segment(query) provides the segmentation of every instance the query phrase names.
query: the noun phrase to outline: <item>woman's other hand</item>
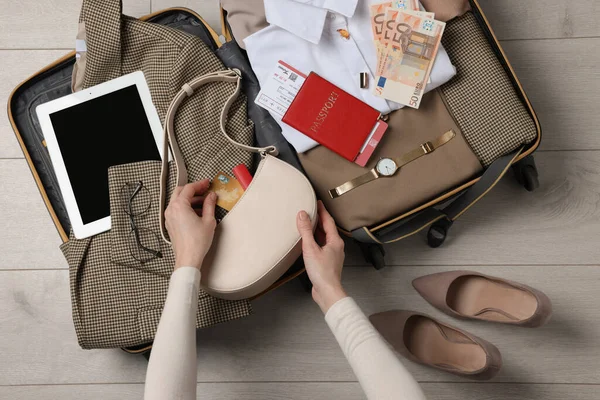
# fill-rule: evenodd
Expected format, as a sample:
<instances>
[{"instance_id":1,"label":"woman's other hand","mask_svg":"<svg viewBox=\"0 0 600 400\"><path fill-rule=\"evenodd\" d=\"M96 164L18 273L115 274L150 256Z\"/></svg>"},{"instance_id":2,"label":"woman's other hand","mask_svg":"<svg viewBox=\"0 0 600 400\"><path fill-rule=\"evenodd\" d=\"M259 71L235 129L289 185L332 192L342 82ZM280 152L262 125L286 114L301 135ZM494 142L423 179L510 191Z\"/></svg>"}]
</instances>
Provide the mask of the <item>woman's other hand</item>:
<instances>
[{"instance_id":1,"label":"woman's other hand","mask_svg":"<svg viewBox=\"0 0 600 400\"><path fill-rule=\"evenodd\" d=\"M210 184L209 180L203 180L175 188L168 206L165 212L165 224L171 240L176 258L175 269L182 267L193 267L200 269L204 259L212 244L216 227L215 210L217 195L212 192L206 195L207 190Z\"/></svg>"},{"instance_id":2,"label":"woman's other hand","mask_svg":"<svg viewBox=\"0 0 600 400\"><path fill-rule=\"evenodd\" d=\"M344 242L338 232L334 220L324 207L323 203L318 201L318 224L316 234L313 234L312 225L308 214L304 210L297 214L297 226L302 238L303 257L307 273L313 285L312 294L314 300L325 314L331 306L341 299L347 297L341 283L341 276L345 256L344 249Z\"/></svg>"}]
</instances>

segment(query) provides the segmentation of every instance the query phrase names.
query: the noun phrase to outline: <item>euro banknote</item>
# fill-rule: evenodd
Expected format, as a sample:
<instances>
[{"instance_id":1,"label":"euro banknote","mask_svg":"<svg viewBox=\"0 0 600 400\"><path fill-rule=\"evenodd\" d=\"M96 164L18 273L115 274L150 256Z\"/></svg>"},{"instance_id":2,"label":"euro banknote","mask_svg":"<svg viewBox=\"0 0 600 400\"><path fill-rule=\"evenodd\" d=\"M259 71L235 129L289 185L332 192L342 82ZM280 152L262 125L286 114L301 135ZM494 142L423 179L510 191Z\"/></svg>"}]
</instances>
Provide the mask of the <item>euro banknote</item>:
<instances>
[{"instance_id":1,"label":"euro banknote","mask_svg":"<svg viewBox=\"0 0 600 400\"><path fill-rule=\"evenodd\" d=\"M430 18L434 18L434 13L430 13L425 11L420 11L420 6L418 0L394 0L375 3L370 6L371 22L377 59L376 76L380 75L383 67L382 63L386 53L388 42L383 36L387 26L393 23L396 14L387 14L388 9L413 11L419 14ZM394 15L390 18L388 15Z\"/></svg>"},{"instance_id":2,"label":"euro banknote","mask_svg":"<svg viewBox=\"0 0 600 400\"><path fill-rule=\"evenodd\" d=\"M446 24L441 22L410 11L398 11L393 22L385 28L382 37L389 37L387 44L385 56L382 61L382 65L375 90L375 95L415 108L419 108L424 92L426 84L429 80L432 68L440 46L441 40Z\"/></svg>"},{"instance_id":3,"label":"euro banknote","mask_svg":"<svg viewBox=\"0 0 600 400\"><path fill-rule=\"evenodd\" d=\"M386 14L386 10L392 6L392 1L377 3L371 5L370 8L371 21L377 60L376 75L380 75L382 58L385 53L387 44L382 39L383 32L385 28Z\"/></svg>"}]
</instances>

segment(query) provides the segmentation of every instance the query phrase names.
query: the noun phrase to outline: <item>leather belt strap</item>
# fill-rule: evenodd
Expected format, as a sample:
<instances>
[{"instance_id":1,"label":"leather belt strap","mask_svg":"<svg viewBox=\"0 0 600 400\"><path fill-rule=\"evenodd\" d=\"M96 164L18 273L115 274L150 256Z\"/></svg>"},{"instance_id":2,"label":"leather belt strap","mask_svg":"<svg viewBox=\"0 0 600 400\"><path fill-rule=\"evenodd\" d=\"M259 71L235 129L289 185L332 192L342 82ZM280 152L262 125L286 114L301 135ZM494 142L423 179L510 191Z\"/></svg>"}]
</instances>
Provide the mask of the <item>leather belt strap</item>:
<instances>
[{"instance_id":1,"label":"leather belt strap","mask_svg":"<svg viewBox=\"0 0 600 400\"><path fill-rule=\"evenodd\" d=\"M163 239L168 243L170 243L165 234L164 210L166 205L166 197L169 168L168 164L169 160L169 143L171 148L176 169L176 178L177 186L185 186L188 182L188 176L183 156L177 142L174 130L174 121L177 110L186 98L192 96L195 90L208 83L217 82L229 82L237 84L235 90L225 103L220 116L220 130L224 137L233 145L248 151L258 153L262 155L270 154L276 156L277 150L276 146L258 147L254 147L245 145L236 141L229 136L226 131L226 124L229 111L232 105L239 96L241 89L241 72L237 69L231 69L208 74L197 78L189 83L185 84L172 101L168 109L165 117L164 136L160 189L160 228Z\"/></svg>"},{"instance_id":2,"label":"leather belt strap","mask_svg":"<svg viewBox=\"0 0 600 400\"><path fill-rule=\"evenodd\" d=\"M451 130L432 141L426 142L422 144L417 148L393 160L397 164L397 169L396 173L404 166L414 161L423 156L431 153L451 140L456 136L455 131ZM381 176L377 170L377 168L374 168L367 173L345 183L329 191L330 197L333 199L337 198L350 191L360 186L379 178Z\"/></svg>"}]
</instances>

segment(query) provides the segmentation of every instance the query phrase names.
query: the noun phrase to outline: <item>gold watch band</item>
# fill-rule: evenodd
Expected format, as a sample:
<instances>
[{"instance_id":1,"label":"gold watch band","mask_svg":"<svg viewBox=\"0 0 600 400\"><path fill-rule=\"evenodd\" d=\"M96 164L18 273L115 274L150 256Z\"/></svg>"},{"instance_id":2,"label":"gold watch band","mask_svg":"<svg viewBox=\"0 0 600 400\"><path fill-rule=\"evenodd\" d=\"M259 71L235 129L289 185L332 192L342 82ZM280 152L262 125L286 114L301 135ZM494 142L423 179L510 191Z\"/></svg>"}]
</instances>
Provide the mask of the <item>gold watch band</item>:
<instances>
[{"instance_id":1,"label":"gold watch band","mask_svg":"<svg viewBox=\"0 0 600 400\"><path fill-rule=\"evenodd\" d=\"M372 181L380 177L375 167L369 172L343 184L329 191L330 196L333 200L338 197L357 187Z\"/></svg>"},{"instance_id":2,"label":"gold watch band","mask_svg":"<svg viewBox=\"0 0 600 400\"><path fill-rule=\"evenodd\" d=\"M451 140L456 136L455 131L451 130L432 141L426 142L419 147L394 160L397 165L397 169L396 172L406 165L414 161L423 156L431 153ZM337 198L350 191L360 186L379 178L380 176L376 168L374 168L367 173L345 183L329 191L330 197L333 199Z\"/></svg>"},{"instance_id":3,"label":"gold watch band","mask_svg":"<svg viewBox=\"0 0 600 400\"><path fill-rule=\"evenodd\" d=\"M455 133L452 129L444 134L435 139L435 140L423 143L421 146L409 152L398 158L394 159L399 169L404 166L414 161L419 158L432 152L436 149L442 146L448 142L455 137Z\"/></svg>"}]
</instances>

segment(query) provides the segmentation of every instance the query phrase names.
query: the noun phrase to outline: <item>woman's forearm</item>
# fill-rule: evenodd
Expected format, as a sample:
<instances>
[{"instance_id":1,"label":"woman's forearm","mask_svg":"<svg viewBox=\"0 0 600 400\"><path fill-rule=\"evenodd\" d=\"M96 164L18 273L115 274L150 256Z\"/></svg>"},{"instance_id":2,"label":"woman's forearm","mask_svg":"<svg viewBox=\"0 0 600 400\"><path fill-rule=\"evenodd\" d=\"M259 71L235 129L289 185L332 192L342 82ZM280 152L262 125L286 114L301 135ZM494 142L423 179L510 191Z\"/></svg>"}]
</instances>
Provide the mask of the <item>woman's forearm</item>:
<instances>
[{"instance_id":1,"label":"woman's forearm","mask_svg":"<svg viewBox=\"0 0 600 400\"><path fill-rule=\"evenodd\" d=\"M200 272L197 268L187 267L177 268L171 278L167 297L156 335L147 371L144 400L196 400L197 369L196 340L196 318L200 277Z\"/></svg>"},{"instance_id":2,"label":"woman's forearm","mask_svg":"<svg viewBox=\"0 0 600 400\"><path fill-rule=\"evenodd\" d=\"M420 387L376 330L352 298L347 297L335 303L327 312L325 318L341 347L366 395L369 400L423 400L425 397Z\"/></svg>"}]
</instances>

